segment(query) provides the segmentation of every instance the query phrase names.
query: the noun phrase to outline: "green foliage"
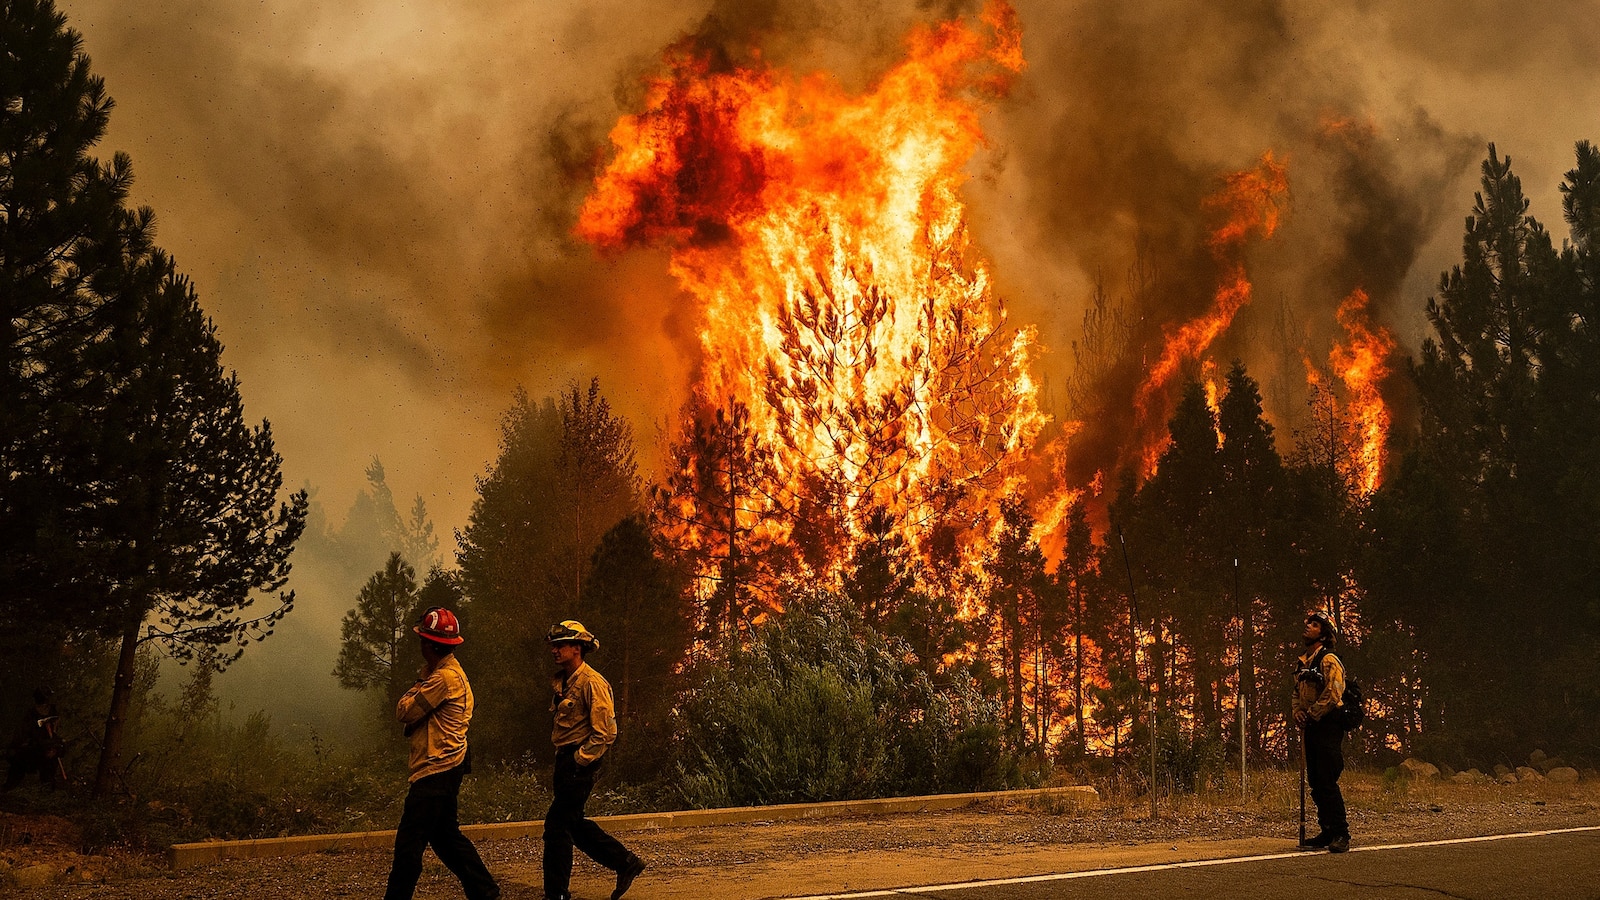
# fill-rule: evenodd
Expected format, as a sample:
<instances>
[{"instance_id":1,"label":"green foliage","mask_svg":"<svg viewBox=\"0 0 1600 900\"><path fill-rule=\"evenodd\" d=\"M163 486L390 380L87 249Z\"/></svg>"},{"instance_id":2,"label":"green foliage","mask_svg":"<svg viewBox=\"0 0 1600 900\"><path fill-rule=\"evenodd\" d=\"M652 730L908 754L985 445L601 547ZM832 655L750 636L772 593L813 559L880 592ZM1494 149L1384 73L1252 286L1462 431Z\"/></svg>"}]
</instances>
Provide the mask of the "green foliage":
<instances>
[{"instance_id":1,"label":"green foliage","mask_svg":"<svg viewBox=\"0 0 1600 900\"><path fill-rule=\"evenodd\" d=\"M423 601L411 566L395 551L383 569L373 574L359 594L356 607L346 614L341 624L341 646L333 674L344 688L375 691L380 720L392 724L393 708L414 678L417 639L410 628L421 616Z\"/></svg>"},{"instance_id":2,"label":"green foliage","mask_svg":"<svg viewBox=\"0 0 1600 900\"><path fill-rule=\"evenodd\" d=\"M639 498L631 428L611 411L595 380L583 391L574 383L563 394L535 403L520 390L503 420L500 454L488 473L478 479L478 493L467 528L458 533L460 584L468 599L462 621L479 705L473 732L485 760L510 760L531 752L544 761L552 756L546 715L549 659L543 636L550 623L577 616L592 558L604 535L621 520L639 510Z\"/></svg>"},{"instance_id":3,"label":"green foliage","mask_svg":"<svg viewBox=\"0 0 1600 900\"><path fill-rule=\"evenodd\" d=\"M1220 774L1225 760L1225 749L1221 740L1215 733L1209 735L1198 731L1182 729L1169 720L1158 729L1157 770L1165 788L1188 793L1193 793L1205 787L1213 776Z\"/></svg>"},{"instance_id":4,"label":"green foliage","mask_svg":"<svg viewBox=\"0 0 1600 900\"><path fill-rule=\"evenodd\" d=\"M292 593L261 615L248 611L258 592L275 593L287 579L289 552L304 527L305 493L280 503L281 467L268 424L247 425L236 378L221 367L221 344L187 280L153 243L153 213L124 207L132 175L126 156L105 167L88 155L105 131L111 105L79 42L50 2L24 1L0 6L0 31L6 36L0 122L0 207L6 210L0 237L0 459L0 577L0 619L9 624L45 613L66 626L122 639L95 790L108 792L119 754L137 643L156 639L172 656L221 668L238 657L250 640L263 638L292 606Z\"/></svg>"},{"instance_id":5,"label":"green foliage","mask_svg":"<svg viewBox=\"0 0 1600 900\"><path fill-rule=\"evenodd\" d=\"M1040 624L1044 605L1050 593L1043 555L1033 535L1035 523L1024 498L1012 494L1001 501L999 534L984 568L988 583L986 610L990 636L985 645L998 648L1001 656L1001 698L1006 711L1006 723L1010 745L1019 747L1026 739L1024 732L1027 688L1024 683L1024 661L1028 647L1038 647L1042 635ZM1043 739L1038 706L1035 702L1032 743L1037 746Z\"/></svg>"},{"instance_id":6,"label":"green foliage","mask_svg":"<svg viewBox=\"0 0 1600 900\"><path fill-rule=\"evenodd\" d=\"M1423 685L1407 694L1389 687L1402 713L1399 731L1414 747L1461 755L1455 761L1518 758L1537 746L1563 746L1571 752L1600 753L1592 725L1600 710L1592 678L1600 619L1594 588L1600 549L1593 525L1600 503L1593 472L1600 459L1600 349L1593 205L1600 165L1592 146L1584 142L1561 190L1571 238L1561 252L1535 217L1507 158L1491 145L1463 241L1462 262L1443 275L1426 311L1433 328L1414 371L1423 416L1418 440L1394 480L1373 499L1362 577L1377 621L1409 626L1417 645L1407 659L1388 653L1391 679Z\"/></svg>"},{"instance_id":7,"label":"green foliage","mask_svg":"<svg viewBox=\"0 0 1600 900\"><path fill-rule=\"evenodd\" d=\"M619 776L633 781L648 781L662 776L669 760L657 749L669 742L669 714L679 681L678 672L692 637L693 610L686 596L683 575L670 566L657 551L643 516L633 515L621 520L601 539L576 612L592 633L603 635L602 650L590 663L601 668L613 687L620 740L608 754L608 767Z\"/></svg>"},{"instance_id":8,"label":"green foliage","mask_svg":"<svg viewBox=\"0 0 1600 900\"><path fill-rule=\"evenodd\" d=\"M937 688L902 643L888 641L867 627L857 612L835 595L811 592L792 597L784 613L751 629L749 648L729 649L726 656L701 662L692 672L675 714L676 758L681 769L680 789L692 806L750 805L999 788L1016 782L1017 766L1001 747L996 710L967 680Z\"/></svg>"}]
</instances>

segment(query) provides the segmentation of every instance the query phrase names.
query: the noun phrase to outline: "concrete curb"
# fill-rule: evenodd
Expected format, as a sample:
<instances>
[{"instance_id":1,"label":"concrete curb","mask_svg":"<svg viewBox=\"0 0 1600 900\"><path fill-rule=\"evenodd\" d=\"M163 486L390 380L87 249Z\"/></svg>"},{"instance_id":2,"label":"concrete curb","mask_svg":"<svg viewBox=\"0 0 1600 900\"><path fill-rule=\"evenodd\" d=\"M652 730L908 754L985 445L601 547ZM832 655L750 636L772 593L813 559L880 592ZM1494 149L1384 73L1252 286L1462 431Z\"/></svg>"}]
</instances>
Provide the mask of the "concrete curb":
<instances>
[{"instance_id":1,"label":"concrete curb","mask_svg":"<svg viewBox=\"0 0 1600 900\"><path fill-rule=\"evenodd\" d=\"M857 815L874 815L952 809L984 802L1007 803L1044 800L1076 804L1095 804L1099 799L1097 791L1088 785L1037 789L733 808L594 817L609 832L623 833L657 829L696 827ZM395 830L234 841L212 841L173 845L167 854L170 868L180 869L227 860L289 856L322 852L393 848ZM517 822L464 825L461 831L474 842L542 836L543 822Z\"/></svg>"}]
</instances>

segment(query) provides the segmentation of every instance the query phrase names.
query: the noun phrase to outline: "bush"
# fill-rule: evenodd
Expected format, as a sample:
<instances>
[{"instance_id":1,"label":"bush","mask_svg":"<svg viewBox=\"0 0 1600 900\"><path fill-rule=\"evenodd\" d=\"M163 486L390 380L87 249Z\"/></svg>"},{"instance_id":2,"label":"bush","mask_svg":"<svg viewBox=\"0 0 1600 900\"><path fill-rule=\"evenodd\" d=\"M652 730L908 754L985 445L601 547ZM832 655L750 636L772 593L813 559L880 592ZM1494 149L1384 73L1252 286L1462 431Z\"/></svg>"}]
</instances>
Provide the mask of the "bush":
<instances>
[{"instance_id":1,"label":"bush","mask_svg":"<svg viewBox=\"0 0 1600 900\"><path fill-rule=\"evenodd\" d=\"M981 695L969 677L937 689L902 642L889 640L866 625L855 611L833 595L816 591L790 599L786 612L751 630L748 647L730 648L693 668L674 717L679 788L690 806L703 807L804 802L1004 787L1019 781L1017 763L1002 751L994 703Z\"/></svg>"}]
</instances>

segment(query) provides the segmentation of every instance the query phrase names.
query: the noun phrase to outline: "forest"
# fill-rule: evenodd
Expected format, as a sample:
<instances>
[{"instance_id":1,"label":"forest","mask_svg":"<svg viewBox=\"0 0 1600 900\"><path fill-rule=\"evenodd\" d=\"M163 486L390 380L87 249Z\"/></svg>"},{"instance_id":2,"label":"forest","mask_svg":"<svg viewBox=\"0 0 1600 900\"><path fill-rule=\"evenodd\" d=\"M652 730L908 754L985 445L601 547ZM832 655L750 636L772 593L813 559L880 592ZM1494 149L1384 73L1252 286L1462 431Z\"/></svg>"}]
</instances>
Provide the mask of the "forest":
<instances>
[{"instance_id":1,"label":"forest","mask_svg":"<svg viewBox=\"0 0 1600 900\"><path fill-rule=\"evenodd\" d=\"M1326 608L1341 628L1340 654L1366 687L1370 718L1347 745L1357 763L1382 769L1412 755L1460 767L1522 761L1535 749L1594 766L1600 695L1600 275L1600 149L1580 139L1562 184L1559 236L1536 219L1508 156L1489 144L1466 216L1459 258L1422 303L1430 332L1417 347L1388 347L1394 366L1382 394L1396 412L1376 433L1347 383L1313 383L1303 427L1279 429L1247 365L1191 352L1138 395L1145 442L1081 479L1051 459L1074 452L1072 422L1106 412L1086 402L1056 420L1028 392L1027 330L1008 323L958 228L928 232L926 265L840 263L828 254L872 256L873 238L796 251L809 274L788 291L770 288L684 236L685 223L648 221L655 175L600 173L577 232L598 246L659 242L703 285L720 347L739 291L776 304L770 346L711 356L678 414L659 473L640 469L635 425L614 412L598 377L541 398L518 390L504 409L498 456L478 478L470 519L443 543L421 498L402 512L376 458L349 522L336 528L308 490L286 490L270 423L251 421L211 320L176 260L157 245L153 211L131 205L132 159L94 157L114 106L76 34L48 0L4 4L0 96L0 626L3 723L28 717L33 684L53 690L73 763L72 785L109 835L137 818L154 839L383 827L367 813L400 792L401 742L390 713L419 661L410 626L432 605L459 611L478 709L471 741L498 791L532 795L549 762L546 628L578 618L603 641L595 663L615 687L622 738L612 771L617 808L741 805L991 789L1066 778L1119 778L1137 790L1193 791L1239 766L1293 766L1288 687L1305 612ZM353 748L288 738L265 715L223 716L214 680L246 655L270 654L296 613L291 572L299 565L336 570L349 588L337 655L314 665L363 704ZM1129 337L1129 298L1099 294L1088 301L1074 385L1110 376ZM1154 251L1130 292L1183 290ZM535 816L529 801L483 796L478 814ZM1235 252L1214 242L1210 268L1224 282ZM1152 745L1161 762L1157 785L1147 783Z\"/></svg>"}]
</instances>

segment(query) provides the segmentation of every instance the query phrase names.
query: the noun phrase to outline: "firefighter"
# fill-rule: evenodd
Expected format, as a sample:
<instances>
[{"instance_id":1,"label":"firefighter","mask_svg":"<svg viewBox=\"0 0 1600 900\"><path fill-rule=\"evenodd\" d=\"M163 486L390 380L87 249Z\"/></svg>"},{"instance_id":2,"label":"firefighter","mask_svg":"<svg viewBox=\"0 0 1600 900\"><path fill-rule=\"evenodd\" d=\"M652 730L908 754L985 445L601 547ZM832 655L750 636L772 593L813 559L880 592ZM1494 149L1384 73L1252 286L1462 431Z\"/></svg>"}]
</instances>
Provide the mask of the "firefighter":
<instances>
[{"instance_id":1,"label":"firefighter","mask_svg":"<svg viewBox=\"0 0 1600 900\"><path fill-rule=\"evenodd\" d=\"M20 784L29 773L37 773L40 782L54 789L65 785L67 781L62 758L65 743L56 735L60 717L48 688L39 688L34 691L34 704L24 710L21 726L13 742L8 758L8 773L1 790L9 792Z\"/></svg>"},{"instance_id":2,"label":"firefighter","mask_svg":"<svg viewBox=\"0 0 1600 900\"><path fill-rule=\"evenodd\" d=\"M546 637L557 670L552 677L553 740L556 750L553 785L554 798L545 819L543 864L545 900L572 900L569 891L574 845L599 864L617 873L611 899L619 900L646 866L644 862L585 815L585 806L606 752L617 737L612 691L608 682L585 662L588 654L598 649L599 641L579 621L567 620L552 626Z\"/></svg>"},{"instance_id":3,"label":"firefighter","mask_svg":"<svg viewBox=\"0 0 1600 900\"><path fill-rule=\"evenodd\" d=\"M1345 675L1341 660L1329 651L1338 638L1337 628L1324 612L1314 611L1306 616L1303 637L1305 652L1299 659L1293 706L1294 719L1302 728L1306 773L1320 828L1319 834L1301 843L1302 849L1344 852L1349 849L1350 837L1344 802L1338 781L1344 767L1342 744L1345 731L1339 719L1338 709L1343 703Z\"/></svg>"},{"instance_id":4,"label":"firefighter","mask_svg":"<svg viewBox=\"0 0 1600 900\"><path fill-rule=\"evenodd\" d=\"M410 741L410 786L396 834L393 862L384 900L411 900L421 872L424 847L431 845L438 858L458 878L469 900L495 900L502 893L471 842L460 831L458 820L458 797L464 774L471 772L467 732L475 704L470 684L453 651L463 642L457 617L448 609L437 607L429 608L413 631L419 636L424 663L415 684L401 697L395 713Z\"/></svg>"}]
</instances>

